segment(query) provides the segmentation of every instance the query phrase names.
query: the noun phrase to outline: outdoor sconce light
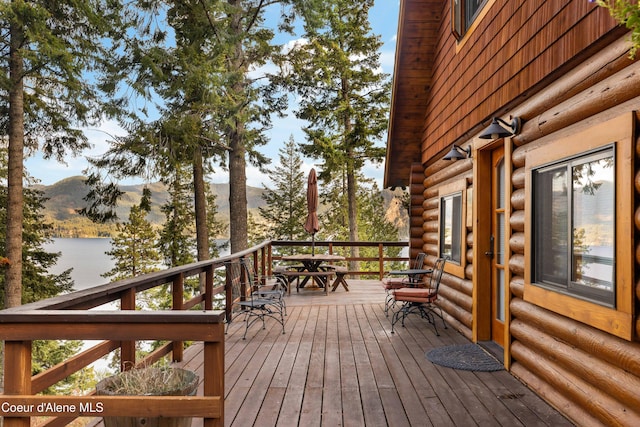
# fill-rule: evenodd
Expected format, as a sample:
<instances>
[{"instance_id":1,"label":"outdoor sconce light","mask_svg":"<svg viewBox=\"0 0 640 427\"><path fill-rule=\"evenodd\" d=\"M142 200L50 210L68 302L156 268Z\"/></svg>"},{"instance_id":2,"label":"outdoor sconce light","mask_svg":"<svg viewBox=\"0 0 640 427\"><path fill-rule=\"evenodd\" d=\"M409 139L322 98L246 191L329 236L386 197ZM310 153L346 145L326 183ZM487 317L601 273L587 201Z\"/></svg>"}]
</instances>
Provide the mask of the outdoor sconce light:
<instances>
[{"instance_id":1,"label":"outdoor sconce light","mask_svg":"<svg viewBox=\"0 0 640 427\"><path fill-rule=\"evenodd\" d=\"M399 180L398 181L396 184L389 187L390 191L394 191L399 188L403 191L407 190L406 189L406 185L401 182L403 181Z\"/></svg>"},{"instance_id":2,"label":"outdoor sconce light","mask_svg":"<svg viewBox=\"0 0 640 427\"><path fill-rule=\"evenodd\" d=\"M455 161L456 160L470 158L471 156L471 148L470 146L464 149L459 146L454 144L448 154L446 154L443 160L451 160Z\"/></svg>"},{"instance_id":3,"label":"outdoor sconce light","mask_svg":"<svg viewBox=\"0 0 640 427\"><path fill-rule=\"evenodd\" d=\"M522 123L520 117L513 117L511 123L508 123L500 118L494 117L490 126L482 132L479 136L479 138L484 139L490 139L492 140L500 138L510 137L518 134L520 131ZM507 128L511 130L507 130Z\"/></svg>"}]
</instances>

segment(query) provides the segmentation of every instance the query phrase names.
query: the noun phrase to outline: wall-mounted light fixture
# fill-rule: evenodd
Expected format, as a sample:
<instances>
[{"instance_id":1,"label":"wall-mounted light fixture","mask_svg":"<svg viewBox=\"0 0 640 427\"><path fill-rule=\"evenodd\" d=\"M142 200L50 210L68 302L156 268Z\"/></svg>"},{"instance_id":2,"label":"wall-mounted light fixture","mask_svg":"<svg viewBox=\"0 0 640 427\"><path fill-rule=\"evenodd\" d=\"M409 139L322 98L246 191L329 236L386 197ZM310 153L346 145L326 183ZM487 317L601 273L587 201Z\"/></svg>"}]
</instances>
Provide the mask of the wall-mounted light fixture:
<instances>
[{"instance_id":1,"label":"wall-mounted light fixture","mask_svg":"<svg viewBox=\"0 0 640 427\"><path fill-rule=\"evenodd\" d=\"M451 160L455 161L456 160L470 158L471 156L471 148L470 146L464 149L459 146L454 144L449 152L442 160Z\"/></svg>"},{"instance_id":2,"label":"wall-mounted light fixture","mask_svg":"<svg viewBox=\"0 0 640 427\"><path fill-rule=\"evenodd\" d=\"M400 189L403 191L407 190L406 189L406 185L400 180L398 180L396 184L389 187L390 191L394 191L399 188Z\"/></svg>"},{"instance_id":3,"label":"wall-mounted light fixture","mask_svg":"<svg viewBox=\"0 0 640 427\"><path fill-rule=\"evenodd\" d=\"M495 139L509 137L516 135L520 132L522 124L520 117L513 117L510 124L500 118L494 117L490 126L482 132L479 136L479 138L484 139Z\"/></svg>"}]
</instances>

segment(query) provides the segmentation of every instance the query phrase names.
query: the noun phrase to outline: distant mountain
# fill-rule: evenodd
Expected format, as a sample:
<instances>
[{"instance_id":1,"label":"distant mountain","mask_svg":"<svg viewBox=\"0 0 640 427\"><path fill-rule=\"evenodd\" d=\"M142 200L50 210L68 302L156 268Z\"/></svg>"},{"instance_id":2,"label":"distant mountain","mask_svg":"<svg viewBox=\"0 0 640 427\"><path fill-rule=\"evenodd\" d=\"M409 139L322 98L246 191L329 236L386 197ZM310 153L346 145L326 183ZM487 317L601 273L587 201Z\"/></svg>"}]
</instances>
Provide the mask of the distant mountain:
<instances>
[{"instance_id":1,"label":"distant mountain","mask_svg":"<svg viewBox=\"0 0 640 427\"><path fill-rule=\"evenodd\" d=\"M86 181L86 177L80 176L68 177L50 186L39 185L35 187L42 191L47 199L44 212L45 220L54 224L61 234L77 234L81 236L91 232L70 232L67 228L83 228L88 226L89 221L78 214L77 210L88 205L84 199L89 191ZM145 185L125 185L120 187L124 193L121 198L116 212L119 219L123 221L127 219L131 206L140 202L142 191ZM146 185L151 190L152 202L152 210L147 218L154 224L161 224L164 220L164 216L160 210L160 206L168 200L168 193L166 187L160 182ZM210 184L213 192L217 197L218 210L221 221L229 222L229 184ZM265 205L261 195L264 189L247 186L247 200L249 209L253 210Z\"/></svg>"},{"instance_id":2,"label":"distant mountain","mask_svg":"<svg viewBox=\"0 0 640 427\"><path fill-rule=\"evenodd\" d=\"M42 190L47 199L43 213L45 221L54 224L55 236L74 237L84 237L107 236L112 234L114 230L114 225L97 225L78 214L77 210L85 207L86 203L83 199L90 191L86 184L86 178L82 176L74 176L62 180L52 185L47 186L39 185L35 187ZM145 185L124 185L120 187L124 193L116 210L119 220L126 221L131 207L140 202L142 191ZM156 225L162 224L165 219L159 208L168 200L168 193L166 187L160 183L145 184L151 190L152 204L152 210L148 217L149 221ZM406 229L408 222L407 214L390 190L382 190L386 207L386 217L402 230ZM224 222L229 223L229 184L210 184L217 201L220 219ZM249 211L254 211L266 204L261 196L265 189L247 186L247 199Z\"/></svg>"}]
</instances>

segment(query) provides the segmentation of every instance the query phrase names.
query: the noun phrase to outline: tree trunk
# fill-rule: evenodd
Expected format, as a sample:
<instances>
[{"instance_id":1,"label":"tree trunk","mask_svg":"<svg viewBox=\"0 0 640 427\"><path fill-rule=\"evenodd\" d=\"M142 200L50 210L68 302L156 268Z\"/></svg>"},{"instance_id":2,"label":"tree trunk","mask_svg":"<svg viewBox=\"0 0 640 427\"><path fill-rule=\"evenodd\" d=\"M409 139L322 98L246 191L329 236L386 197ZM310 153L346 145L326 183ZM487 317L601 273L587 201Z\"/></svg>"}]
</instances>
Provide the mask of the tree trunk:
<instances>
[{"instance_id":1,"label":"tree trunk","mask_svg":"<svg viewBox=\"0 0 640 427\"><path fill-rule=\"evenodd\" d=\"M234 120L234 124L229 131L229 181L230 235L230 248L232 254L248 248L248 220L246 186L246 169L245 124L242 120L244 108L239 106L238 111ZM243 94L247 92L246 83L244 78L247 73L242 43L244 28L243 29L242 13L237 7L238 0L228 2L236 9L231 21L232 31L238 41L234 47L233 58L230 72L239 76L234 86L232 93L239 94L237 102L241 103L245 102Z\"/></svg>"},{"instance_id":2,"label":"tree trunk","mask_svg":"<svg viewBox=\"0 0 640 427\"><path fill-rule=\"evenodd\" d=\"M351 147L352 142L349 140L345 142L347 146L346 166L347 176L348 217L349 225L349 237L351 242L358 241L358 230L357 189L357 182L354 161L354 153ZM350 105L349 91L350 92L349 82L347 78L342 78L343 101L345 106ZM350 114L347 112L344 118L344 134L351 139L352 126ZM351 261L349 269L353 271L359 271L359 261ZM354 245L351 249L351 257L355 258L359 257L359 248Z\"/></svg>"},{"instance_id":3,"label":"tree trunk","mask_svg":"<svg viewBox=\"0 0 640 427\"><path fill-rule=\"evenodd\" d=\"M208 260L210 256L207 216L206 196L203 161L201 149L197 147L194 154L193 169L194 201L196 232L196 239L197 257L198 261ZM200 276L200 291L204 293L206 276L203 272Z\"/></svg>"},{"instance_id":4,"label":"tree trunk","mask_svg":"<svg viewBox=\"0 0 640 427\"><path fill-rule=\"evenodd\" d=\"M8 200L6 224L6 253L9 263L6 267L5 288L5 307L13 307L21 305L22 287L22 233L23 211L23 169L24 147L24 104L23 81L23 60L19 50L23 42L23 29L17 24L12 24L10 28L10 62L9 117L8 179Z\"/></svg>"},{"instance_id":5,"label":"tree trunk","mask_svg":"<svg viewBox=\"0 0 640 427\"><path fill-rule=\"evenodd\" d=\"M229 153L229 177L230 181L229 196L230 220L230 235L231 253L235 253L248 248L248 229L247 225L248 221L247 206L246 183L246 173L245 148L241 137L237 130L231 135L230 146L232 150Z\"/></svg>"}]
</instances>

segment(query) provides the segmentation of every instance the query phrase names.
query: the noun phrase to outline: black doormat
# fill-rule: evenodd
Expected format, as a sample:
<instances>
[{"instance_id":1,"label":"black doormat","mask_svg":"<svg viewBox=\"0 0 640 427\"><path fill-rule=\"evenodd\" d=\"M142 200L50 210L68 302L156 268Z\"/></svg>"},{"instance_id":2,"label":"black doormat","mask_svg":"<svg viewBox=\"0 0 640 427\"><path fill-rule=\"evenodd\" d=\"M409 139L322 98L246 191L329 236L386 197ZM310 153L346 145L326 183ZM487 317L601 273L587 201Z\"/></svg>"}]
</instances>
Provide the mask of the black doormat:
<instances>
[{"instance_id":1,"label":"black doormat","mask_svg":"<svg viewBox=\"0 0 640 427\"><path fill-rule=\"evenodd\" d=\"M443 347L430 350L426 354L427 359L433 363L438 365L455 369L471 371L496 371L504 369L503 365L479 346L475 344L466 344L464 345L456 345Z\"/></svg>"}]
</instances>

